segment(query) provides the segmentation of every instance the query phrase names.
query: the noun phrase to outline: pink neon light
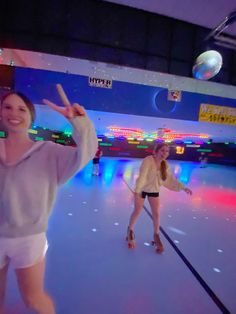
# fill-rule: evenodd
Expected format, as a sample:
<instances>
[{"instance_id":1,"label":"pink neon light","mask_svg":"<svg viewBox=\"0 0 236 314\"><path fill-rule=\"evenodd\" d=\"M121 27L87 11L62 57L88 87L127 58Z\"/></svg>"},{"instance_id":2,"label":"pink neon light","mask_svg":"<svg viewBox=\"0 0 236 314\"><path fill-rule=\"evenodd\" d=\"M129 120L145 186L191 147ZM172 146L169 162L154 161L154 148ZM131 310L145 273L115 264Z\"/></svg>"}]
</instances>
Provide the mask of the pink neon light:
<instances>
[{"instance_id":1,"label":"pink neon light","mask_svg":"<svg viewBox=\"0 0 236 314\"><path fill-rule=\"evenodd\" d=\"M142 130L143 129L133 128L126 128L114 126L107 127L109 128L110 133L104 134L107 136L111 136L118 137L122 136L128 138L128 137L139 138L150 138L157 139L170 140L174 140L178 139L180 140L186 138L205 138L205 139L209 138L209 135L205 134L187 133L176 133L173 131L169 129L165 129L163 130L163 134L162 136L158 136L158 131L154 132L147 133Z\"/></svg>"}]
</instances>

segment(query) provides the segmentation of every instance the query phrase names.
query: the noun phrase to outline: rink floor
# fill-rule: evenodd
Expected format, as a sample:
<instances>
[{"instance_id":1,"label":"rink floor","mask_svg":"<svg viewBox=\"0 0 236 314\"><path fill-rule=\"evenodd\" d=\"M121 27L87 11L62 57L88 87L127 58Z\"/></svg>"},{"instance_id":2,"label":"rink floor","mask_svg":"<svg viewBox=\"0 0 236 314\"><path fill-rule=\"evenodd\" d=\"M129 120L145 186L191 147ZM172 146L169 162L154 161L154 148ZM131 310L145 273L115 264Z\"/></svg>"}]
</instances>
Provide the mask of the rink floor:
<instances>
[{"instance_id":1,"label":"rink floor","mask_svg":"<svg viewBox=\"0 0 236 314\"><path fill-rule=\"evenodd\" d=\"M101 161L101 176L91 176L91 162L82 171L60 188L47 233L49 245L47 256L46 287L55 302L58 314L198 314L236 313L236 168L212 164L208 164L206 168L200 168L199 164L190 162L169 161L171 167L176 176L193 190L193 195L189 196L183 192L175 193L162 188L160 193L161 201L161 221L162 239L166 249L162 255L158 255L150 244L152 237L152 222L148 203L147 202L136 227L137 246L135 250L128 250L125 240L125 236L129 217L133 208L133 197L128 185L133 189L141 159L112 158L104 157ZM6 301L8 314L27 314L19 295L13 270L10 268Z\"/></svg>"}]
</instances>

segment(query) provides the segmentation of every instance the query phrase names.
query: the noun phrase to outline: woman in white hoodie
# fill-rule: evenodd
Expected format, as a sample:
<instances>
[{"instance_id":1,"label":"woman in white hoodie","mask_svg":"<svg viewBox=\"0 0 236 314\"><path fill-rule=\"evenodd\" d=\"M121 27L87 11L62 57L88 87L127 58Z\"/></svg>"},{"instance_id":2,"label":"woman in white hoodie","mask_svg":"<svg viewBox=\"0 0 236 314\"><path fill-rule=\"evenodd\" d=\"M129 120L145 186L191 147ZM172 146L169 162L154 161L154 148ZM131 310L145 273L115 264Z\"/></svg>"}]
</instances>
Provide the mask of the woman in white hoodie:
<instances>
[{"instance_id":1,"label":"woman in white hoodie","mask_svg":"<svg viewBox=\"0 0 236 314\"><path fill-rule=\"evenodd\" d=\"M43 100L44 104L48 105L69 120L73 127L73 138L78 146L74 147L64 146L48 141L33 142L29 136L28 130L34 120L35 114L34 106L28 98L19 92L11 92L2 97L0 108L0 118L8 136L0 141L0 272L0 314L3 312L7 272L10 263L14 267L21 295L27 307L39 314L54 314L55 310L53 302L44 289L45 256L47 249L46 231L49 217L52 209L58 185L64 183L88 162L93 158L98 144L96 134L93 125L85 113L84 108L77 104L71 105L63 92L62 87L57 86L60 96L65 107L60 107L47 100Z\"/></svg>"},{"instance_id":2,"label":"woman in white hoodie","mask_svg":"<svg viewBox=\"0 0 236 314\"><path fill-rule=\"evenodd\" d=\"M147 196L151 208L153 219L153 223L154 237L153 242L155 246L157 252L161 253L165 249L160 239L160 200L159 196L160 188L162 185L171 190L176 191L180 191L182 190L191 195L192 191L177 180L171 172L168 164L166 160L169 155L169 146L164 143L160 143L154 150L154 154L146 157L143 161L140 167L139 175L136 182L134 197L135 206L130 218L129 223L126 239L128 243L128 247L132 249L135 247L135 240L134 227L141 212L143 207L146 196Z\"/></svg>"}]
</instances>

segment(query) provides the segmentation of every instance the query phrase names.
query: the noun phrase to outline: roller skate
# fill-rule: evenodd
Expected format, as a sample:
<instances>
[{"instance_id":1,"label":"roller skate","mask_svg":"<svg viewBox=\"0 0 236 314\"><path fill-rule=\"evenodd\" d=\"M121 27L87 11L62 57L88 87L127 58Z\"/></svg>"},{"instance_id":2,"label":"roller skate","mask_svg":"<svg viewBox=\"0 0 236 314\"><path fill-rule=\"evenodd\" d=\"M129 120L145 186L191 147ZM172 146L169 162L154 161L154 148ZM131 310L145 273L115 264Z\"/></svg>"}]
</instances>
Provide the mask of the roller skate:
<instances>
[{"instance_id":1,"label":"roller skate","mask_svg":"<svg viewBox=\"0 0 236 314\"><path fill-rule=\"evenodd\" d=\"M164 251L164 247L160 239L160 238L159 234L155 233L154 236L154 240L152 241L152 245L155 246L155 249L157 253L162 253Z\"/></svg>"},{"instance_id":2,"label":"roller skate","mask_svg":"<svg viewBox=\"0 0 236 314\"><path fill-rule=\"evenodd\" d=\"M135 248L136 245L135 240L135 235L133 230L128 227L127 232L126 240L128 243L128 248L131 249Z\"/></svg>"}]
</instances>

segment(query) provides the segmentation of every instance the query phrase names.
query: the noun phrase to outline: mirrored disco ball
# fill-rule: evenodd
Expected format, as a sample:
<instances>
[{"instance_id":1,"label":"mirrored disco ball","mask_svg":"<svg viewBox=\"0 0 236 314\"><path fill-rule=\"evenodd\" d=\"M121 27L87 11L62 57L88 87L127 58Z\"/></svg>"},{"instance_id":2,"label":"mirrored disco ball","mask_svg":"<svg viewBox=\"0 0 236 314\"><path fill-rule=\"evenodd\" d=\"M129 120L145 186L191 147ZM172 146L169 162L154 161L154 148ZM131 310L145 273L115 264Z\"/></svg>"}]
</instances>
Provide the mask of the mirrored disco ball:
<instances>
[{"instance_id":1,"label":"mirrored disco ball","mask_svg":"<svg viewBox=\"0 0 236 314\"><path fill-rule=\"evenodd\" d=\"M205 80L211 79L213 77L219 72L222 66L222 57L220 53L214 50L209 50L199 55L195 62L194 66L193 67L193 75L196 79Z\"/></svg>"}]
</instances>

